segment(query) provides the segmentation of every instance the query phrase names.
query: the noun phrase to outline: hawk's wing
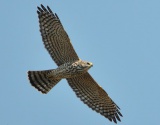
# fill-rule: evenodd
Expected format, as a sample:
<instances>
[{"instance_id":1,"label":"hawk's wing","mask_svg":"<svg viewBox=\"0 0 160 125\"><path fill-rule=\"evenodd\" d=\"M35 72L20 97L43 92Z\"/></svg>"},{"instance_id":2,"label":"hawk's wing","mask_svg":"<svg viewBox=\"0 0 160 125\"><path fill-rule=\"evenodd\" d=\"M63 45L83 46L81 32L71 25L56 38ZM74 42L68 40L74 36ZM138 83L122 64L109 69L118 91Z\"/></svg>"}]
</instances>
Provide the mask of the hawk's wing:
<instances>
[{"instance_id":1,"label":"hawk's wing","mask_svg":"<svg viewBox=\"0 0 160 125\"><path fill-rule=\"evenodd\" d=\"M113 120L115 123L117 122L116 119L120 121L119 115L122 116L122 115L119 110L120 109L112 100L108 95L96 82L90 75L88 72L84 74L84 75L72 78L67 78L67 80L69 84L79 98L86 104L91 108L102 115L107 118L111 121Z\"/></svg>"},{"instance_id":2,"label":"hawk's wing","mask_svg":"<svg viewBox=\"0 0 160 125\"><path fill-rule=\"evenodd\" d=\"M74 50L69 38L62 25L60 21L60 20L57 15L53 13L49 7L47 5L47 10L42 4L40 9L40 7L38 7L38 8L37 14L38 12L40 30L45 47L48 51L50 54L52 58L56 63L58 66L64 63L69 62L75 61L79 59L75 51Z\"/></svg>"}]
</instances>

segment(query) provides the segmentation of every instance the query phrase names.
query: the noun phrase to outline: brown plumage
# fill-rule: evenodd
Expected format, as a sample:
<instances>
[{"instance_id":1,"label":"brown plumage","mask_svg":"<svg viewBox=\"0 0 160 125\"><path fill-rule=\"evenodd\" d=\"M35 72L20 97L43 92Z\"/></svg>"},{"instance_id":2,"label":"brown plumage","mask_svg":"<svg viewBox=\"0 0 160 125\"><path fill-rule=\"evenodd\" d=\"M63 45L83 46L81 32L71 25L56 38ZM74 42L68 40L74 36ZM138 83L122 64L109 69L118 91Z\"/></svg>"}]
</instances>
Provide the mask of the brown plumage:
<instances>
[{"instance_id":1,"label":"brown plumage","mask_svg":"<svg viewBox=\"0 0 160 125\"><path fill-rule=\"evenodd\" d=\"M59 68L55 69L40 71L28 71L28 77L30 81L31 84L37 89L43 93L48 93L62 78L66 78L70 86L79 98L87 105L92 109L99 113L110 120L115 122L120 121L120 117L118 117L123 115L119 112L120 108L115 104L102 87L100 87L97 83L91 76L88 72L89 68L93 67L92 66L92 63L80 60L75 51L66 32L63 27L57 15L53 13L51 9L47 6L47 8L45 8L42 4L40 8L39 6L37 12L38 14L40 30L43 42L45 46L52 58L56 63L58 67Z\"/></svg>"},{"instance_id":2,"label":"brown plumage","mask_svg":"<svg viewBox=\"0 0 160 125\"><path fill-rule=\"evenodd\" d=\"M45 47L48 51L52 58L56 63L59 66L65 63L75 61L79 59L75 51L74 50L69 38L60 21L57 15L53 13L49 7L47 5L47 9L42 5L40 6L43 8L38 7L38 12L37 10L39 21L40 30L41 34Z\"/></svg>"}]
</instances>

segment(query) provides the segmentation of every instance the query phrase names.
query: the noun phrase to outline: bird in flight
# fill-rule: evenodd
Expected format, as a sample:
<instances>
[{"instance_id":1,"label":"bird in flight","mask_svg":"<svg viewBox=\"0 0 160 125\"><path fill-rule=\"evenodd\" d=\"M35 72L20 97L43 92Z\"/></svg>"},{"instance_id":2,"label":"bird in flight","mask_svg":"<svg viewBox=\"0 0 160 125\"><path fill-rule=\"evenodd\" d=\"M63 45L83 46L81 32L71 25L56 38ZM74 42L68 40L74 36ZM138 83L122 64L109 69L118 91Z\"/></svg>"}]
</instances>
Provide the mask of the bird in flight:
<instances>
[{"instance_id":1,"label":"bird in flight","mask_svg":"<svg viewBox=\"0 0 160 125\"><path fill-rule=\"evenodd\" d=\"M28 77L31 84L33 86L39 91L45 94L47 94L61 79L65 79L67 80L69 85L73 90L77 96L82 101L89 107L102 115L111 121L113 121L117 124L117 120L121 121L119 116L123 117L119 110L121 109L113 102L113 101L108 95L102 87L98 85L96 81L95 81L88 72L88 70L94 65L90 62L81 60L76 53L66 32L64 29L60 20L56 13L53 13L51 9L47 6L48 7L44 7L42 4L41 7L36 7L38 8L37 12L38 14L40 30L43 42L45 47L49 53L51 57L55 62L55 63L59 66L55 69L36 71L28 71Z\"/></svg>"}]
</instances>

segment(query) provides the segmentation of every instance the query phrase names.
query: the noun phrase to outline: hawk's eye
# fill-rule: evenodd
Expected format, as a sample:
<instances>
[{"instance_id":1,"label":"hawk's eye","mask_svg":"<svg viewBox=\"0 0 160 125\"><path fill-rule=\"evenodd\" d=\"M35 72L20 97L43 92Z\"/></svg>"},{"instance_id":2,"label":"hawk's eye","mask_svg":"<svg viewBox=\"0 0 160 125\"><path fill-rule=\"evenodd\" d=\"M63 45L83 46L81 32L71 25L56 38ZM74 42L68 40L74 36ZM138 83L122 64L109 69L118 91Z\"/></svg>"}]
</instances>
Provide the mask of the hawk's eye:
<instances>
[{"instance_id":1,"label":"hawk's eye","mask_svg":"<svg viewBox=\"0 0 160 125\"><path fill-rule=\"evenodd\" d=\"M87 65L90 65L89 61L88 63L87 61Z\"/></svg>"}]
</instances>

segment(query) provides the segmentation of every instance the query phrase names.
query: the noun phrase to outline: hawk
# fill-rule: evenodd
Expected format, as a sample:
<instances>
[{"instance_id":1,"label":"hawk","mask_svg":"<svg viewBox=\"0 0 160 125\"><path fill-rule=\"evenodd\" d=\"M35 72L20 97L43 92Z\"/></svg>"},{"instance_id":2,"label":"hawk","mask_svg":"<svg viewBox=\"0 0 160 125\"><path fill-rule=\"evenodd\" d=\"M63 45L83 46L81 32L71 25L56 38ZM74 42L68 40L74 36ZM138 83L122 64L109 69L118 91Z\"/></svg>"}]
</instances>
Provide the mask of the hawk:
<instances>
[{"instance_id":1,"label":"hawk","mask_svg":"<svg viewBox=\"0 0 160 125\"><path fill-rule=\"evenodd\" d=\"M58 66L58 68L54 69L39 71L28 71L28 77L31 84L33 86L42 93L47 94L60 80L65 78L68 82L69 85L80 99L82 101L89 107L102 115L111 121L113 121L117 124L117 120L121 121L119 116L123 116L122 115L119 110L121 110L108 95L102 87L98 85L96 81L95 81L88 72L88 70L94 65L90 62L81 60L76 53L66 32L64 29L60 20L56 13L53 13L51 9L47 6L46 9L42 4L41 7L36 7L38 8L37 12L38 14L40 30L43 42L45 47L48 51L50 55L55 62Z\"/></svg>"}]
</instances>

